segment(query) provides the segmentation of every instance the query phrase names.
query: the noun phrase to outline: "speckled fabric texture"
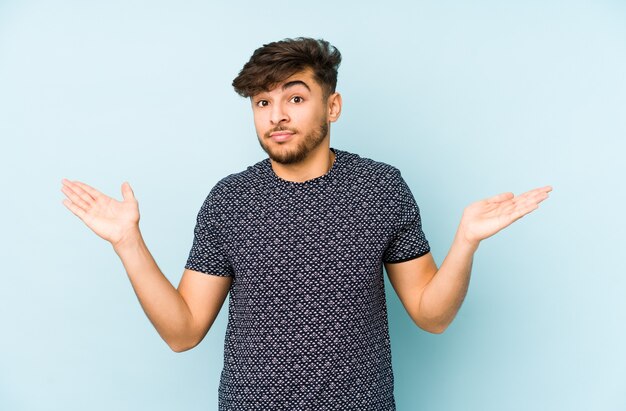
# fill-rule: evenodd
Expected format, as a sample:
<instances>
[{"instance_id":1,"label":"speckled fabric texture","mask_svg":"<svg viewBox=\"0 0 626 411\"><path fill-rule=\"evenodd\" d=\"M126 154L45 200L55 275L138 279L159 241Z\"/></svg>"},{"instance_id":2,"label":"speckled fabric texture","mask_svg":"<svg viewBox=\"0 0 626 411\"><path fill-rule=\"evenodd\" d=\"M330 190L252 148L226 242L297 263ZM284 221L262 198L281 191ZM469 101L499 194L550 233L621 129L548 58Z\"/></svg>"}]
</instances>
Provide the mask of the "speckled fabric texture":
<instances>
[{"instance_id":1,"label":"speckled fabric texture","mask_svg":"<svg viewBox=\"0 0 626 411\"><path fill-rule=\"evenodd\" d=\"M333 148L336 156L332 169L323 176L302 183L290 182L275 176L269 158L223 179L211 190L198 215L193 245L185 268L213 275L232 277L224 352L224 362L219 389L219 409L236 411L265 410L395 410L394 386L383 275L383 262L400 262L419 257L429 252L429 245L422 231L419 210L411 192L395 167Z\"/></svg>"}]
</instances>

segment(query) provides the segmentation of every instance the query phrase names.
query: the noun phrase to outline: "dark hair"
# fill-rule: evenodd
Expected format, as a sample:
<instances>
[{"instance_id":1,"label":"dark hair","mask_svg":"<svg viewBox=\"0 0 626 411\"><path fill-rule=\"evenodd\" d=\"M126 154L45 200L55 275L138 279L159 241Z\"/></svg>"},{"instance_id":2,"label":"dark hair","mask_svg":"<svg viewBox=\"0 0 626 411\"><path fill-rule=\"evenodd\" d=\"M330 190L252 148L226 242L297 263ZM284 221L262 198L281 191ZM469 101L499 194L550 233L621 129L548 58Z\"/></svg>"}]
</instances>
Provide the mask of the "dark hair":
<instances>
[{"instance_id":1,"label":"dark hair","mask_svg":"<svg viewBox=\"0 0 626 411\"><path fill-rule=\"evenodd\" d=\"M323 89L325 98L335 92L337 80L337 71L341 61L341 53L326 40L300 37L293 39L286 39L266 44L255 50L249 61L244 65L238 76L234 79L232 84L236 92L243 97L249 97L264 91L268 91L274 86L296 73L308 68L312 69L315 79Z\"/></svg>"}]
</instances>

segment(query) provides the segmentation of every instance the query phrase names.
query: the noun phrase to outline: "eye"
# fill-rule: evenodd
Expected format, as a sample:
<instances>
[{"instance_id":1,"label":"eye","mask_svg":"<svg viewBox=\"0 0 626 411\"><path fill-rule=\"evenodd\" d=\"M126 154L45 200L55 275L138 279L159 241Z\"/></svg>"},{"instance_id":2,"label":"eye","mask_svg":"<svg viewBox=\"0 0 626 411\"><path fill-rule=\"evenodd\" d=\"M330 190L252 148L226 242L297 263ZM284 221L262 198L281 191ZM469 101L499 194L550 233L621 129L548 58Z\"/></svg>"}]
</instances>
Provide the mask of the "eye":
<instances>
[{"instance_id":1,"label":"eye","mask_svg":"<svg viewBox=\"0 0 626 411\"><path fill-rule=\"evenodd\" d=\"M260 100L256 102L256 105L259 107L265 107L270 103L266 100Z\"/></svg>"},{"instance_id":2,"label":"eye","mask_svg":"<svg viewBox=\"0 0 626 411\"><path fill-rule=\"evenodd\" d=\"M297 103L301 103L305 100L301 97L299 96L295 96L290 99L293 103L299 104Z\"/></svg>"}]
</instances>

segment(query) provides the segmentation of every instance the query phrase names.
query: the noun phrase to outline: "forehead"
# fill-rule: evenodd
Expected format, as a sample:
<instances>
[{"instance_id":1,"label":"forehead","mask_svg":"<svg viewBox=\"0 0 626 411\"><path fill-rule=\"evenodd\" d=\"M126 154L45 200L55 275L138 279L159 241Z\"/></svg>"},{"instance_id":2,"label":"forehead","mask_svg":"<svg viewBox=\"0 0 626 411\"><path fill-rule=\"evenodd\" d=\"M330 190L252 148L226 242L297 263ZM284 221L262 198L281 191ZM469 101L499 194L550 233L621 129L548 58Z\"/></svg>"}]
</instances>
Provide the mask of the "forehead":
<instances>
[{"instance_id":1,"label":"forehead","mask_svg":"<svg viewBox=\"0 0 626 411\"><path fill-rule=\"evenodd\" d=\"M260 93L258 94L267 93L283 92L293 87L302 87L314 94L321 90L321 86L316 81L313 71L307 68L307 69L297 72L278 83L270 85L266 91Z\"/></svg>"}]
</instances>

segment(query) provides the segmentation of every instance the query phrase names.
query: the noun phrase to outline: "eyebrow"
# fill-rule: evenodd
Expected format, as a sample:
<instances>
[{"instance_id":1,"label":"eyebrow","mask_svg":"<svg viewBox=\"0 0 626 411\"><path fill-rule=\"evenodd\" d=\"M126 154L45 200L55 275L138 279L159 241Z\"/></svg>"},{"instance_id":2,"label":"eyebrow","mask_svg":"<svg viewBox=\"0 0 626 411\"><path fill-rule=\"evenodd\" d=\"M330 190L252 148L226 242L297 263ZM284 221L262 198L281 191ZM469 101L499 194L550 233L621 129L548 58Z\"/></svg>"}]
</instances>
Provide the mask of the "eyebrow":
<instances>
[{"instance_id":1,"label":"eyebrow","mask_svg":"<svg viewBox=\"0 0 626 411\"><path fill-rule=\"evenodd\" d=\"M282 86L282 90L285 90L291 87L293 87L299 85L303 85L307 90L311 91L310 87L303 81L301 80L295 80L286 83Z\"/></svg>"}]
</instances>

